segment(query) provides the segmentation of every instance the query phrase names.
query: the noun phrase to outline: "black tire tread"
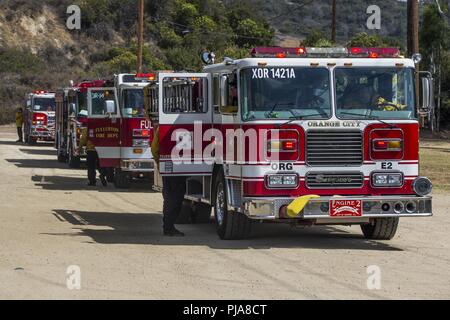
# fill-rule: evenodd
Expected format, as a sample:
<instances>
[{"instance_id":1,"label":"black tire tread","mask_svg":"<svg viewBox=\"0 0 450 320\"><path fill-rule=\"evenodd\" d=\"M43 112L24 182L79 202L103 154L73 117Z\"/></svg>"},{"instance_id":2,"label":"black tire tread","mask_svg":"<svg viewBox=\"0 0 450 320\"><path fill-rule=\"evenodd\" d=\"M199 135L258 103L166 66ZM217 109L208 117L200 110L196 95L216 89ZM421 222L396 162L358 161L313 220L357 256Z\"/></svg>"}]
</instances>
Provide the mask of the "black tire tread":
<instances>
[{"instance_id":1,"label":"black tire tread","mask_svg":"<svg viewBox=\"0 0 450 320\"><path fill-rule=\"evenodd\" d=\"M383 218L379 219L375 219L374 224L364 225L361 226L364 235L367 239L378 240L389 240L393 239L395 235L398 228L399 220L398 218Z\"/></svg>"},{"instance_id":2,"label":"black tire tread","mask_svg":"<svg viewBox=\"0 0 450 320\"><path fill-rule=\"evenodd\" d=\"M193 217L192 208L192 203L189 201L184 199L180 213L177 219L175 224L180 225L185 225L192 224L192 215Z\"/></svg>"},{"instance_id":3,"label":"black tire tread","mask_svg":"<svg viewBox=\"0 0 450 320\"><path fill-rule=\"evenodd\" d=\"M250 234L251 230L251 220L243 214L238 212L232 212L227 210L228 212L225 218L225 229L222 235L219 232L219 236L224 240L242 240L248 238ZM222 174L221 172L217 178L217 181L221 181L225 184L223 172ZM227 192L225 187L226 198L228 198Z\"/></svg>"},{"instance_id":4,"label":"black tire tread","mask_svg":"<svg viewBox=\"0 0 450 320\"><path fill-rule=\"evenodd\" d=\"M203 203L197 203L194 205L194 209L192 215L193 222L197 224L207 224L211 222L211 216L212 208L210 205Z\"/></svg>"},{"instance_id":5,"label":"black tire tread","mask_svg":"<svg viewBox=\"0 0 450 320\"><path fill-rule=\"evenodd\" d=\"M117 171L114 176L114 186L118 189L127 189L131 188L131 181L128 175L125 173L121 171Z\"/></svg>"}]
</instances>

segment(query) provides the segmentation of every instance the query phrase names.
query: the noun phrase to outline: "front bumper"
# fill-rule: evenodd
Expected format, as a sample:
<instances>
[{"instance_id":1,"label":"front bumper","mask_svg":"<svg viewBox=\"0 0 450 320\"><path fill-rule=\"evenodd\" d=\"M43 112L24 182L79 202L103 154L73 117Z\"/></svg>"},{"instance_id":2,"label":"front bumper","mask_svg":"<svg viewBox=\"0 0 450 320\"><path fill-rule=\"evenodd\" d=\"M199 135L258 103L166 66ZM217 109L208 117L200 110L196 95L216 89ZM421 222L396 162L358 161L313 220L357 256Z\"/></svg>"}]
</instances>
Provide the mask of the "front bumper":
<instances>
[{"instance_id":1,"label":"front bumper","mask_svg":"<svg viewBox=\"0 0 450 320\"><path fill-rule=\"evenodd\" d=\"M55 131L49 130L42 130L32 129L31 132L30 136L34 138L43 139L54 139L55 137Z\"/></svg>"},{"instance_id":2,"label":"front bumper","mask_svg":"<svg viewBox=\"0 0 450 320\"><path fill-rule=\"evenodd\" d=\"M425 217L432 216L432 197L406 196L370 196L364 197L360 196L352 197L322 197L310 200L298 217L292 219L301 219L305 220L324 219L354 220L354 217L346 217L332 218L330 215L330 200L361 200L363 207L363 215L359 218L368 218L409 217ZM285 219L285 217L280 217L280 212L282 208L289 205L296 198L246 198L244 201L244 211L247 216L252 219L263 220L276 220L281 218ZM403 203L405 208L400 212L395 212L394 207L399 202ZM415 203L416 210L406 210L407 203ZM389 204L389 210L383 210L383 204Z\"/></svg>"},{"instance_id":3,"label":"front bumper","mask_svg":"<svg viewBox=\"0 0 450 320\"><path fill-rule=\"evenodd\" d=\"M154 161L152 160L144 160L130 159L128 160L122 160L121 163L121 170L125 172L146 173L153 173L154 171Z\"/></svg>"}]
</instances>

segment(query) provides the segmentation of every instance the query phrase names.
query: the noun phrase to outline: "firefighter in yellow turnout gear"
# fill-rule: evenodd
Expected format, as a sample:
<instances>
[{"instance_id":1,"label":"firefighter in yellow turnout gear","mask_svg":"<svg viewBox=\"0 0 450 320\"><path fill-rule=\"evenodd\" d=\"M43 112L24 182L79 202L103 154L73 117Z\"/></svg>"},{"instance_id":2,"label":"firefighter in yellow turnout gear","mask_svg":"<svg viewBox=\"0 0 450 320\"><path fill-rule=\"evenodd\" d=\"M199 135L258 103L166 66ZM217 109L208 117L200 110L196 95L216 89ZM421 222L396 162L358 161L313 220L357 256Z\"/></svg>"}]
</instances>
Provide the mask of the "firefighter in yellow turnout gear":
<instances>
[{"instance_id":1,"label":"firefighter in yellow turnout gear","mask_svg":"<svg viewBox=\"0 0 450 320\"><path fill-rule=\"evenodd\" d=\"M84 128L81 133L80 142L79 146L81 150L81 148L86 147L87 161L89 186L96 186L97 180L97 176L96 172L98 168L100 175L100 179L103 186L107 187L107 179L106 181L107 169L101 168L99 162L99 158L95 146L89 138L88 133L88 129Z\"/></svg>"}]
</instances>

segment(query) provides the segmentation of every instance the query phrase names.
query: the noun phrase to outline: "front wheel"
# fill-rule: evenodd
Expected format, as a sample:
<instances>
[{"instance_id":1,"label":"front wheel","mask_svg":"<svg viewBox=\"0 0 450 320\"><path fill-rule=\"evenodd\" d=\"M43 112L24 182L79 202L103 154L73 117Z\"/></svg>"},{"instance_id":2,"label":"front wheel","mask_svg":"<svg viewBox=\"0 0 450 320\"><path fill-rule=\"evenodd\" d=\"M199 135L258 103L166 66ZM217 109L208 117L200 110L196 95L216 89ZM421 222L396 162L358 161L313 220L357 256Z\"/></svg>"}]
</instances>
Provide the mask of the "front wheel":
<instances>
[{"instance_id":1,"label":"front wheel","mask_svg":"<svg viewBox=\"0 0 450 320\"><path fill-rule=\"evenodd\" d=\"M382 218L378 219L374 219L372 223L368 224L361 225L362 231L366 239L375 240L389 240L393 239L396 233L398 226L399 222L399 218Z\"/></svg>"},{"instance_id":2,"label":"front wheel","mask_svg":"<svg viewBox=\"0 0 450 320\"><path fill-rule=\"evenodd\" d=\"M131 179L127 172L125 172L119 169L116 169L114 177L114 184L117 189L129 189L131 186Z\"/></svg>"},{"instance_id":3,"label":"front wheel","mask_svg":"<svg viewBox=\"0 0 450 320\"><path fill-rule=\"evenodd\" d=\"M66 163L67 161L67 157L64 155L59 153L57 158L58 160L58 162L62 163Z\"/></svg>"},{"instance_id":4,"label":"front wheel","mask_svg":"<svg viewBox=\"0 0 450 320\"><path fill-rule=\"evenodd\" d=\"M69 142L68 154L67 161L70 168L75 169L79 169L81 166L81 159L73 154L73 146L72 142Z\"/></svg>"},{"instance_id":5,"label":"front wheel","mask_svg":"<svg viewBox=\"0 0 450 320\"><path fill-rule=\"evenodd\" d=\"M197 203L194 205L193 212L193 222L197 224L207 224L211 222L211 215L212 209L210 205L203 203Z\"/></svg>"},{"instance_id":6,"label":"front wheel","mask_svg":"<svg viewBox=\"0 0 450 320\"><path fill-rule=\"evenodd\" d=\"M244 214L238 212L234 212L228 209L228 197L225 179L223 173L220 173L216 180L215 189L215 202L214 209L218 236L223 240L239 240L247 238L250 234L251 230L251 220L247 218Z\"/></svg>"},{"instance_id":7,"label":"front wheel","mask_svg":"<svg viewBox=\"0 0 450 320\"><path fill-rule=\"evenodd\" d=\"M28 145L32 146L36 145L37 141L37 138L36 138L29 136L28 137L27 141Z\"/></svg>"}]
</instances>

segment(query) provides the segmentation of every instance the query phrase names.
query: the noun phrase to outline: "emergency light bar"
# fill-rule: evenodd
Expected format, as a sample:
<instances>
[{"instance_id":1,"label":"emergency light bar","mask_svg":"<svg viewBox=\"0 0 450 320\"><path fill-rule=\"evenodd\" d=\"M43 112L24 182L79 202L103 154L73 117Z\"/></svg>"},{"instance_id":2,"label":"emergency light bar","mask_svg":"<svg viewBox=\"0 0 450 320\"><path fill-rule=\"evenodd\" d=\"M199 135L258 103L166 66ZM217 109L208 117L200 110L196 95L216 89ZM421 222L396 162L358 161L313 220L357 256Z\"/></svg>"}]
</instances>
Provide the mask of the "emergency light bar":
<instances>
[{"instance_id":1,"label":"emergency light bar","mask_svg":"<svg viewBox=\"0 0 450 320\"><path fill-rule=\"evenodd\" d=\"M371 48L357 47L345 48L343 47L327 48L301 47L297 48L269 47L257 47L252 49L251 56L255 58L293 58L297 57L326 58L344 58L348 57L355 58L400 58L400 49L391 47L383 48Z\"/></svg>"},{"instance_id":2,"label":"emergency light bar","mask_svg":"<svg viewBox=\"0 0 450 320\"><path fill-rule=\"evenodd\" d=\"M80 88L86 89L87 88L92 88L103 87L105 83L105 81L103 80L97 80L90 82L88 81L82 82L78 84L75 85L75 87Z\"/></svg>"},{"instance_id":3,"label":"emergency light bar","mask_svg":"<svg viewBox=\"0 0 450 320\"><path fill-rule=\"evenodd\" d=\"M397 48L372 48L352 47L354 48L349 48L349 55L354 57L371 58L396 58L400 57L400 50Z\"/></svg>"},{"instance_id":4,"label":"emergency light bar","mask_svg":"<svg viewBox=\"0 0 450 320\"><path fill-rule=\"evenodd\" d=\"M156 79L156 75L152 73L149 74L139 73L135 75L135 79L138 80L155 81Z\"/></svg>"},{"instance_id":5,"label":"emergency light bar","mask_svg":"<svg viewBox=\"0 0 450 320\"><path fill-rule=\"evenodd\" d=\"M36 90L38 91L34 91L33 93L38 95L50 93L48 91L40 90Z\"/></svg>"},{"instance_id":6,"label":"emergency light bar","mask_svg":"<svg viewBox=\"0 0 450 320\"><path fill-rule=\"evenodd\" d=\"M307 56L310 57L333 57L338 58L347 57L348 55L348 49L346 48L341 47L331 48L318 48L310 47L312 48L307 48Z\"/></svg>"},{"instance_id":7,"label":"emergency light bar","mask_svg":"<svg viewBox=\"0 0 450 320\"><path fill-rule=\"evenodd\" d=\"M306 51L304 47L293 48L273 47L257 47L252 49L251 53L252 57L267 57L265 58L274 57L278 58L295 57L304 56L306 55Z\"/></svg>"}]
</instances>

